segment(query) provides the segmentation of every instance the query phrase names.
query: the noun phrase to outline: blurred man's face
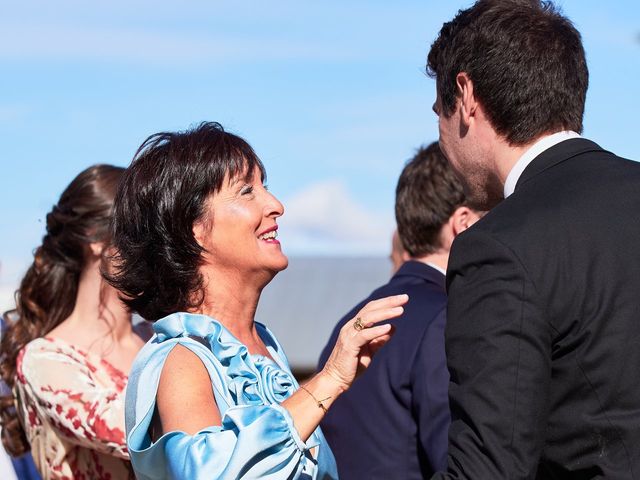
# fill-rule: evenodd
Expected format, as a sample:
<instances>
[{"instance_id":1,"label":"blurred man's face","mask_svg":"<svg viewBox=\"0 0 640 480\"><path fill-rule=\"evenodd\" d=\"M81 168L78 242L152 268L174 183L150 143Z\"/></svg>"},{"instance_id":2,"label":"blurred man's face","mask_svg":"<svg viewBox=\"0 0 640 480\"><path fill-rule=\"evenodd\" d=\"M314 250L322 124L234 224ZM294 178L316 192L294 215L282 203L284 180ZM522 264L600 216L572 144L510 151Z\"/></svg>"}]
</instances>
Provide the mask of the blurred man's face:
<instances>
[{"instance_id":1,"label":"blurred man's face","mask_svg":"<svg viewBox=\"0 0 640 480\"><path fill-rule=\"evenodd\" d=\"M408 255L403 246L398 234L397 230L395 230L392 237L392 247L391 252L389 256L392 266L392 275L396 273L396 272L408 258Z\"/></svg>"}]
</instances>

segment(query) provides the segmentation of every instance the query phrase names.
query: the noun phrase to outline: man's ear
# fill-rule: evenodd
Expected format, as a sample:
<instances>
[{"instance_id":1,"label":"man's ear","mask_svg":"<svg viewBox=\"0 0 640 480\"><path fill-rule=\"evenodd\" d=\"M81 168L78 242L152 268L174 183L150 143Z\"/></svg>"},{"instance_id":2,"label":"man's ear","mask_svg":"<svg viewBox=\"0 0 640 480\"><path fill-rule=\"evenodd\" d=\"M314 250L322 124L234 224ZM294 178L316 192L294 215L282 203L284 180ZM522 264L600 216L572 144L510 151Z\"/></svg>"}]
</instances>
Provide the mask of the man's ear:
<instances>
[{"instance_id":1,"label":"man's ear","mask_svg":"<svg viewBox=\"0 0 640 480\"><path fill-rule=\"evenodd\" d=\"M475 95L473 83L466 72L459 72L456 77L456 82L457 92L460 99L460 104L461 120L465 126L469 126L476 114L478 105Z\"/></svg>"},{"instance_id":2,"label":"man's ear","mask_svg":"<svg viewBox=\"0 0 640 480\"><path fill-rule=\"evenodd\" d=\"M480 217L475 211L466 206L459 206L454 212L450 218L450 222L453 232L454 237L461 233L475 223Z\"/></svg>"}]
</instances>

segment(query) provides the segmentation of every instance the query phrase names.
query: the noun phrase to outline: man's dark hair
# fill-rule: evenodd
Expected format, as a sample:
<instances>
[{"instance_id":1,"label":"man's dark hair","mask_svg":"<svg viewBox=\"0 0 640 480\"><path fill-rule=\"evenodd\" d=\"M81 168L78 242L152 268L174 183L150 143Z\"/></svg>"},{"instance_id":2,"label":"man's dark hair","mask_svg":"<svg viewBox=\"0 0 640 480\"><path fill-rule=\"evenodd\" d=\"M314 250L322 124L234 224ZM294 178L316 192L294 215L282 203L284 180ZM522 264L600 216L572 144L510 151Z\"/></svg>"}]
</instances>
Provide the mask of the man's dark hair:
<instances>
[{"instance_id":1,"label":"man's dark hair","mask_svg":"<svg viewBox=\"0 0 640 480\"><path fill-rule=\"evenodd\" d=\"M263 165L249 144L238 136L228 133L217 123L203 123L195 128L184 132L157 133L147 138L139 148L131 164L126 170L117 191L111 229L114 254L112 272L103 272L108 281L125 295L123 299L131 309L146 319L154 321L177 311L185 311L199 306L203 300L203 280L199 272L203 250L194 237L193 227L196 222L204 220L208 196L219 191L227 177L232 180L245 173L248 182L257 167L264 179L266 174Z\"/></svg>"},{"instance_id":2,"label":"man's dark hair","mask_svg":"<svg viewBox=\"0 0 640 480\"><path fill-rule=\"evenodd\" d=\"M458 94L455 76L464 71L473 83L474 91L495 130L512 145L525 145L543 134L563 130L572 130L581 133L588 78L588 71L580 35L571 22L558 11L552 3L535 0L480 0L468 9L459 11L453 20L444 24L428 55L427 74L436 78L441 114L449 117L454 110Z\"/></svg>"},{"instance_id":3,"label":"man's dark hair","mask_svg":"<svg viewBox=\"0 0 640 480\"><path fill-rule=\"evenodd\" d=\"M463 188L447 160L442 153L438 143L434 142L427 147L421 147L403 169L397 184L395 209L398 234L406 251L413 257L419 257L434 252L441 247L440 230L449 219L456 209L466 203Z\"/></svg>"}]
</instances>

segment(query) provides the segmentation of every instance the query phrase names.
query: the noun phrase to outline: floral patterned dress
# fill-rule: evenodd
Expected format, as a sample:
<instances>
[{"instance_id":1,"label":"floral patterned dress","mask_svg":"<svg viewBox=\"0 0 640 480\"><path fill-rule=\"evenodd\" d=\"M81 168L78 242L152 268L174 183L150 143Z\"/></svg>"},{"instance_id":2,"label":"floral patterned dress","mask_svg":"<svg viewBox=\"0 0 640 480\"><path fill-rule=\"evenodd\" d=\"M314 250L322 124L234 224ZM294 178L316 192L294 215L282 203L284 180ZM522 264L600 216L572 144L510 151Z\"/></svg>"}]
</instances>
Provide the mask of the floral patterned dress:
<instances>
[{"instance_id":1,"label":"floral patterned dress","mask_svg":"<svg viewBox=\"0 0 640 480\"><path fill-rule=\"evenodd\" d=\"M20 352L17 361L16 383L14 389L17 411L31 445L33 458L44 479L111 480L134 478L125 442L124 425L124 392L128 377L122 372L94 354L87 353L61 340L48 338L40 338L30 342Z\"/></svg>"}]
</instances>

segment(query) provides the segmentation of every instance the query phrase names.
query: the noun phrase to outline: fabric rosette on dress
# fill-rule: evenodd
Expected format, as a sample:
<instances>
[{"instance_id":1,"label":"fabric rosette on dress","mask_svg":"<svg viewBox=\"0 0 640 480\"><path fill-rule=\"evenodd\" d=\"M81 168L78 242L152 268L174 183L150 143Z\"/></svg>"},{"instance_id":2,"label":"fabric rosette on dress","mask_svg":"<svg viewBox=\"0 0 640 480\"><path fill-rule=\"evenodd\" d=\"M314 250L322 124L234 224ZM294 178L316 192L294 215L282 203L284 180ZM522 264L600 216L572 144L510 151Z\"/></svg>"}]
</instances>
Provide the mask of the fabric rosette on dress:
<instances>
[{"instance_id":1,"label":"fabric rosette on dress","mask_svg":"<svg viewBox=\"0 0 640 480\"><path fill-rule=\"evenodd\" d=\"M262 357L261 359L257 359L256 364L261 380L258 384L262 385L264 398L270 403L275 403L280 404L287 398L297 389L291 374L277 367L267 357Z\"/></svg>"}]
</instances>

